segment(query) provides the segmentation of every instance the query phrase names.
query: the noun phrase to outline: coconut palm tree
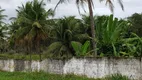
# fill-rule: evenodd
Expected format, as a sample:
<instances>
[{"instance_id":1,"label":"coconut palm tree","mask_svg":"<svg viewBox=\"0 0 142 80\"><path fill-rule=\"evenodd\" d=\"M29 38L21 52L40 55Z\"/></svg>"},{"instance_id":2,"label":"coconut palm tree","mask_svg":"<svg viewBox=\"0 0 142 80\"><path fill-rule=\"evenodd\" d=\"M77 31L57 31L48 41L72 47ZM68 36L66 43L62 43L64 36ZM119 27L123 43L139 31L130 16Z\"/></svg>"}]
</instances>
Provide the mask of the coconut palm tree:
<instances>
[{"instance_id":1,"label":"coconut palm tree","mask_svg":"<svg viewBox=\"0 0 142 80\"><path fill-rule=\"evenodd\" d=\"M5 10L0 8L0 38L4 37L3 30L7 29L1 24L5 23L3 21L5 18L6 17L8 16L2 14Z\"/></svg>"},{"instance_id":2,"label":"coconut palm tree","mask_svg":"<svg viewBox=\"0 0 142 80\"><path fill-rule=\"evenodd\" d=\"M41 45L40 46L41 41L46 40L48 37L48 29L49 27L48 22L50 22L46 19L50 18L48 17L53 15L53 12L50 8L47 12L44 7L46 5L43 2L43 0L39 2L38 0L34 0L30 2L28 2L24 5L21 6L23 7L17 7L19 8L15 11L17 11L18 15L16 19L16 21L19 26L20 27L15 29L17 29L15 34L12 37L11 41L14 41L17 46L21 46L20 45L26 48L27 48L28 51L33 51L37 53L40 53L40 49Z\"/></svg>"},{"instance_id":3,"label":"coconut palm tree","mask_svg":"<svg viewBox=\"0 0 142 80\"><path fill-rule=\"evenodd\" d=\"M1 24L0 29L0 52L3 52L5 45L6 47L5 42L7 41L4 40L5 36L5 32L4 31L6 30L5 26L2 26Z\"/></svg>"},{"instance_id":4,"label":"coconut palm tree","mask_svg":"<svg viewBox=\"0 0 142 80\"><path fill-rule=\"evenodd\" d=\"M84 28L82 23L81 20L77 19L76 20L74 16L69 16L71 17L65 17L61 19L55 20L55 25L52 30L52 34L55 34L52 36L54 41L48 48L47 53L51 53L57 57L58 54L58 57L63 57L76 56L76 54L74 54L71 44L71 41L84 42L85 40L90 38L87 33L84 33L86 29Z\"/></svg>"},{"instance_id":5,"label":"coconut palm tree","mask_svg":"<svg viewBox=\"0 0 142 80\"><path fill-rule=\"evenodd\" d=\"M94 5L93 0L76 0L76 2L78 9L80 9L79 5L82 4L80 5L87 4L88 4L88 6L90 17L90 21L91 29L92 39L93 37L92 42L93 48L95 52L94 56L97 56L96 44L95 39L96 37L95 30L94 26L95 27L93 16L93 5L94 7L93 3ZM100 0L100 3L102 1L106 1L106 4L109 4L110 10L113 12L114 7L113 4L112 0ZM59 0L59 1L56 6L55 9L57 8L59 4L64 3L62 2L71 1L69 0ZM122 2L122 0L118 0L119 3L122 8L123 10L124 8ZM49 0L47 1L51 1L53 0ZM82 5L82 7L83 7L83 6Z\"/></svg>"},{"instance_id":6,"label":"coconut palm tree","mask_svg":"<svg viewBox=\"0 0 142 80\"><path fill-rule=\"evenodd\" d=\"M2 14L5 10L0 8L0 52L3 52L6 48L7 45L5 43L7 42L3 39L6 38L6 33L7 27L4 23L3 20L6 19L4 18L8 16Z\"/></svg>"},{"instance_id":7,"label":"coconut palm tree","mask_svg":"<svg viewBox=\"0 0 142 80\"><path fill-rule=\"evenodd\" d=\"M4 24L3 20L6 19L4 18L8 16L1 14L6 10L2 9L1 8L0 6L0 25L1 27L3 22Z\"/></svg>"}]
</instances>

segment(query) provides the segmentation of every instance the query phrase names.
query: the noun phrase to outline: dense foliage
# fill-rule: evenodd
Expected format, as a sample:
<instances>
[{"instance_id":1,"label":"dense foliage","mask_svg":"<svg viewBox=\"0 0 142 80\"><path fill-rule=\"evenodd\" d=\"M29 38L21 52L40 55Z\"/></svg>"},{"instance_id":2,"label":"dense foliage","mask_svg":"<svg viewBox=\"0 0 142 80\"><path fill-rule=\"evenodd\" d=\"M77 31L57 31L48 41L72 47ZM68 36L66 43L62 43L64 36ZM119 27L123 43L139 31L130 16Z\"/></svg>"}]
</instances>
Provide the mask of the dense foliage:
<instances>
[{"instance_id":1,"label":"dense foliage","mask_svg":"<svg viewBox=\"0 0 142 80\"><path fill-rule=\"evenodd\" d=\"M0 8L0 52L6 52L8 46L7 45L7 41L5 40L6 36L7 32L6 34L7 27L5 23L2 21L6 18L4 17L8 17L5 15L3 15L3 13L5 10Z\"/></svg>"},{"instance_id":2,"label":"dense foliage","mask_svg":"<svg viewBox=\"0 0 142 80\"><path fill-rule=\"evenodd\" d=\"M38 2L38 0L34 0L33 2L28 2L24 5L22 7L18 7L17 11L16 9L18 16L17 14L16 23L17 24L19 25L17 27L14 23L13 25L15 25L10 27L12 27L13 32L14 31L13 29L18 29L16 30L15 31L15 32L12 36L11 41L11 45L13 42L13 46L20 48L22 47L26 49L28 51L34 51L39 53L40 51L40 47L39 47L42 43L40 42L46 40L48 37L48 32L49 24L48 26L49 21L47 21L47 18L52 15L52 11L50 8L47 12L44 7L46 5L42 2L44 1Z\"/></svg>"},{"instance_id":3,"label":"dense foliage","mask_svg":"<svg viewBox=\"0 0 142 80\"><path fill-rule=\"evenodd\" d=\"M138 14L139 13L136 13L131 16L127 18L129 22L131 22L132 25L129 27L132 27L128 30L131 32L134 32L135 33L139 36L142 37L142 13Z\"/></svg>"},{"instance_id":4,"label":"dense foliage","mask_svg":"<svg viewBox=\"0 0 142 80\"><path fill-rule=\"evenodd\" d=\"M40 54L45 54L46 56L55 57L63 57L82 56L86 56L93 57L94 55L94 51L93 46L91 40L95 40L96 44L97 56L110 56L121 57L119 56L128 57L141 57L142 55L142 43L141 32L142 25L141 23L142 15L137 13L131 16L126 19L122 19L114 18L113 15L107 16L95 16L93 17L95 25L94 31L95 29L96 38L91 37L91 31L90 20L89 16L83 15L82 14L82 19L78 19L73 16L65 17L57 19L52 18L53 15L54 17L54 11L52 11L52 9L47 10L44 8L45 4L43 1L33 0L34 1L30 1L25 4L23 4L16 9L17 13L16 17L11 18L11 23L9 24L4 24L3 20L6 16L1 13L5 10L1 9L0 10L0 53L20 54L33 54L31 53Z\"/></svg>"}]
</instances>

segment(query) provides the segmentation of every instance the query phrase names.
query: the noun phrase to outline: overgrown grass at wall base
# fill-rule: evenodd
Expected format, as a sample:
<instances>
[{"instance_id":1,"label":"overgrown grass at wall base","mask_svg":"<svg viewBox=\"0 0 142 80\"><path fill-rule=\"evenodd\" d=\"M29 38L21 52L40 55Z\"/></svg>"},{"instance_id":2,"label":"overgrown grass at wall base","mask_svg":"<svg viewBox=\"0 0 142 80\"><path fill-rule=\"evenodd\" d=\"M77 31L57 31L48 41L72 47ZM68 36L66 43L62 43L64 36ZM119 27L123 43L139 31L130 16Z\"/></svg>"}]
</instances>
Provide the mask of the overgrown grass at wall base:
<instances>
[{"instance_id":1,"label":"overgrown grass at wall base","mask_svg":"<svg viewBox=\"0 0 142 80\"><path fill-rule=\"evenodd\" d=\"M0 80L101 80L99 79L90 79L85 77L81 77L73 75L57 75L45 73L41 72L40 73L34 72L36 73L30 73L16 72L13 73L9 72L0 72Z\"/></svg>"},{"instance_id":2,"label":"overgrown grass at wall base","mask_svg":"<svg viewBox=\"0 0 142 80\"><path fill-rule=\"evenodd\" d=\"M15 59L26 60L30 60L30 55L22 54L11 54L3 53L5 54L0 54L0 59ZM40 60L40 58L38 54L31 54L31 60ZM43 59L48 58L44 55L41 55L41 59Z\"/></svg>"},{"instance_id":3,"label":"overgrown grass at wall base","mask_svg":"<svg viewBox=\"0 0 142 80\"><path fill-rule=\"evenodd\" d=\"M18 72L0 72L0 80L130 80L125 76L123 76L119 74L112 75L110 76L105 77L107 78L98 79L88 78L84 76L80 76L70 75L56 75L58 74L54 75L56 74L50 74L41 72L37 73L39 72L30 73Z\"/></svg>"},{"instance_id":4,"label":"overgrown grass at wall base","mask_svg":"<svg viewBox=\"0 0 142 80\"><path fill-rule=\"evenodd\" d=\"M126 76L124 76L120 74L115 74L113 75L108 76L104 79L107 80L128 80L130 79Z\"/></svg>"}]
</instances>

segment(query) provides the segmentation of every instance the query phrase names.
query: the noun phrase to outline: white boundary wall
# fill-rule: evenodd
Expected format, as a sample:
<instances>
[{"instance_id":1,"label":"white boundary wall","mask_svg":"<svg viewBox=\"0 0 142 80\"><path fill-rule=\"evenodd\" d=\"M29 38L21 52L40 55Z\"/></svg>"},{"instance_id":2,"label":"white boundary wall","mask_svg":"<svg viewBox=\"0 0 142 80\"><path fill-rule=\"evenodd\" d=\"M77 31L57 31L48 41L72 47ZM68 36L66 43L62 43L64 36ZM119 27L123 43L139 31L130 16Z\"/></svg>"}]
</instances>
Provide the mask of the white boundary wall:
<instances>
[{"instance_id":1,"label":"white boundary wall","mask_svg":"<svg viewBox=\"0 0 142 80\"><path fill-rule=\"evenodd\" d=\"M100 78L104 77L108 75L119 73L120 74L125 75L132 79L142 80L142 62L140 58L139 59L133 58L126 58L128 59L120 58L72 58L67 60L51 59L46 59L40 62L41 61L33 61L15 60L0 60L0 70L12 72L17 71L26 71L24 72L33 71L42 71L50 73L61 74L74 74L79 75L96 78Z\"/></svg>"}]
</instances>

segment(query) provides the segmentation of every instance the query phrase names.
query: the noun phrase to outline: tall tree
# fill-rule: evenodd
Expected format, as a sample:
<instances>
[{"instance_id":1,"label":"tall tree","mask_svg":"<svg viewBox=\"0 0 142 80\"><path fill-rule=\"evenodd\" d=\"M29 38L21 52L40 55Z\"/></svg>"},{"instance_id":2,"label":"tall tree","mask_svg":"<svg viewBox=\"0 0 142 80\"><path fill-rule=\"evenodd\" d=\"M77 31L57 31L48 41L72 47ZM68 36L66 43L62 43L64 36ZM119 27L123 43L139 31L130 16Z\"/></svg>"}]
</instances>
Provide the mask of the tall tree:
<instances>
[{"instance_id":1,"label":"tall tree","mask_svg":"<svg viewBox=\"0 0 142 80\"><path fill-rule=\"evenodd\" d=\"M6 45L7 47L6 40L3 39L6 38L6 31L7 27L4 23L3 20L5 19L6 15L3 15L3 13L5 10L0 8L0 52L2 52L6 50Z\"/></svg>"},{"instance_id":2,"label":"tall tree","mask_svg":"<svg viewBox=\"0 0 142 80\"><path fill-rule=\"evenodd\" d=\"M46 40L48 36L48 27L49 27L47 19L49 18L49 16L53 15L53 12L50 8L47 12L44 7L45 5L43 1L34 0L30 2L27 2L26 4L19 7L18 8L16 11L17 11L18 15L16 19L17 25L18 23L19 28L15 27L13 28L16 29L17 29L14 35L13 36L15 37L12 37L12 41L17 42L15 43L19 46L20 45L26 48L28 48L28 51L32 51L31 50L37 53L40 53L41 44L40 46L41 41Z\"/></svg>"},{"instance_id":3,"label":"tall tree","mask_svg":"<svg viewBox=\"0 0 142 80\"><path fill-rule=\"evenodd\" d=\"M55 20L55 25L54 25L52 30L53 38L54 42L48 47L47 53L52 53L52 55L57 57L58 56L63 57L76 56L76 53L75 55L71 46L71 41L83 42L87 39L89 39L89 37L87 33L83 33L85 32L85 28L81 26L83 25L81 21L82 20L77 19L76 20L74 16L69 16L71 17L63 17L65 18Z\"/></svg>"},{"instance_id":4,"label":"tall tree","mask_svg":"<svg viewBox=\"0 0 142 80\"><path fill-rule=\"evenodd\" d=\"M4 18L8 16L1 14L6 10L2 9L1 8L0 6L0 25L1 27L3 22L4 24L3 20L6 19Z\"/></svg>"},{"instance_id":5,"label":"tall tree","mask_svg":"<svg viewBox=\"0 0 142 80\"><path fill-rule=\"evenodd\" d=\"M129 30L131 31L129 32L134 32L135 33L139 36L142 37L142 12L141 14L137 13L133 14L132 16L128 17L128 21L132 22L131 23L131 26Z\"/></svg>"},{"instance_id":6,"label":"tall tree","mask_svg":"<svg viewBox=\"0 0 142 80\"><path fill-rule=\"evenodd\" d=\"M6 15L1 14L6 10L0 8L0 38L4 37L3 30L6 28L1 24L5 23L2 21L5 19Z\"/></svg>"},{"instance_id":7,"label":"tall tree","mask_svg":"<svg viewBox=\"0 0 142 80\"><path fill-rule=\"evenodd\" d=\"M90 16L90 23L91 27L92 41L92 45L95 52L94 56L97 56L96 43L95 39L96 37L95 30L94 26L95 27L93 16L93 7L94 7L93 3L94 5L93 0L76 0L76 2L78 9L80 9L79 5L81 4L82 5L85 3L89 4L88 5L89 12ZM113 4L112 0L100 0L100 3L102 1L106 1L106 4L109 4L110 10L113 12L114 7ZM59 1L56 6L55 9L57 8L59 4L64 3L62 2L71 1L69 0L59 0ZM122 8L123 10L124 8L122 2L122 0L118 0L119 3ZM49 0L47 1L51 1L53 0ZM82 6L82 7L83 7L84 6Z\"/></svg>"}]
</instances>

